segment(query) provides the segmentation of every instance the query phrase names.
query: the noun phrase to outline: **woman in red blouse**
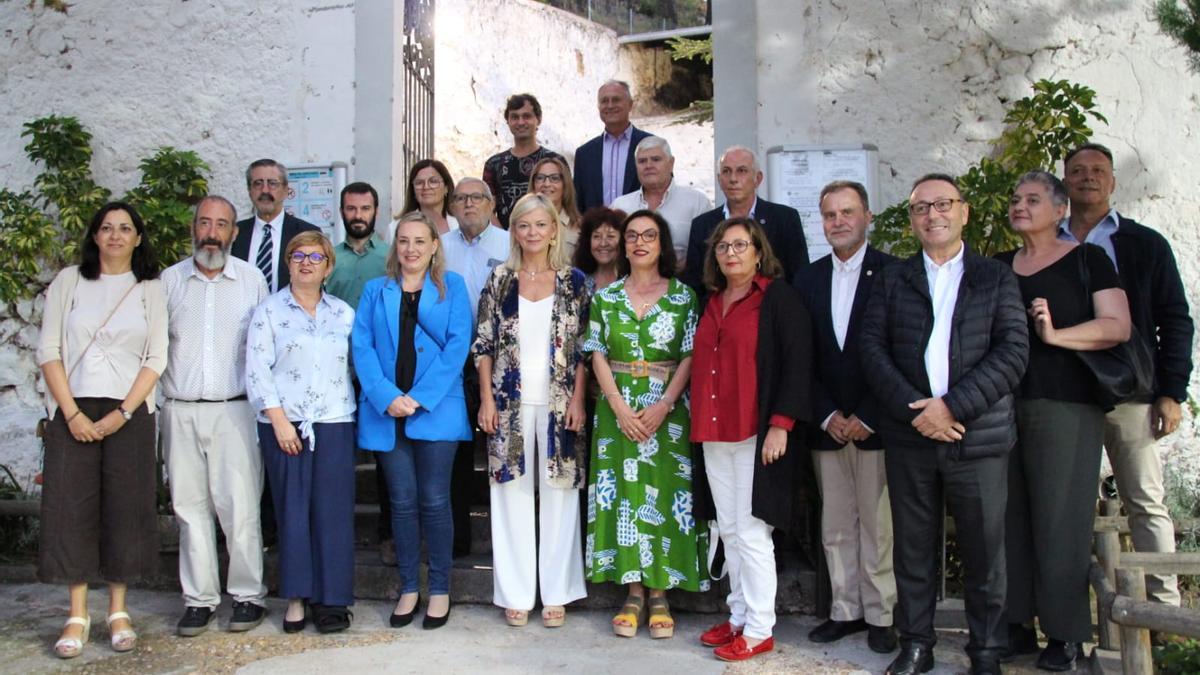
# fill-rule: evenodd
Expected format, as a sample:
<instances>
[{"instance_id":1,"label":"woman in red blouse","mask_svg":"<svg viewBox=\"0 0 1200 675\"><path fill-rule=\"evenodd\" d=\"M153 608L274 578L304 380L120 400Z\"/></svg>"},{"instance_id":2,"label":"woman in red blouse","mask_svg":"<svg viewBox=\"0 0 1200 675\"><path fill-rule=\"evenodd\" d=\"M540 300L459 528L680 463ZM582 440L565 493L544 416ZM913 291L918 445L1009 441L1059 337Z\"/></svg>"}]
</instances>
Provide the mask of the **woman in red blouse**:
<instances>
[{"instance_id":1,"label":"woman in red blouse","mask_svg":"<svg viewBox=\"0 0 1200 675\"><path fill-rule=\"evenodd\" d=\"M724 547L731 588L727 601L731 611L730 619L702 634L701 641L721 660L738 661L772 650L776 583L772 530L791 523L796 461L801 453L804 433L792 433L795 426L809 421L810 399L811 330L808 315L799 297L788 283L776 280L783 273L760 225L751 218L733 218L719 224L708 241L703 270L704 282L711 292L696 334L691 388L692 440L703 444L703 459Z\"/></svg>"}]
</instances>

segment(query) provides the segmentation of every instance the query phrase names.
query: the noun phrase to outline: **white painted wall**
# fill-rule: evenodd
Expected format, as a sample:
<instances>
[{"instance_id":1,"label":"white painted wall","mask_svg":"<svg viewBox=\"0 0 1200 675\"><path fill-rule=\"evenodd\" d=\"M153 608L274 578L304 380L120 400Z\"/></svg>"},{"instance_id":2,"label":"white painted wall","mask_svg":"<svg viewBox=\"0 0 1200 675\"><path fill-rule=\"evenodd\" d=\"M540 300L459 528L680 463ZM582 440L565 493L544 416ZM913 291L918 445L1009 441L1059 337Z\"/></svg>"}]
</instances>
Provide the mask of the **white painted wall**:
<instances>
[{"instance_id":1,"label":"white painted wall","mask_svg":"<svg viewBox=\"0 0 1200 675\"><path fill-rule=\"evenodd\" d=\"M1187 71L1184 52L1159 32L1143 3L1084 3L1050 0L1019 0L1012 2L940 2L920 0L887 3L812 1L797 3L762 0L717 0L714 10L717 149L734 142L754 142L760 150L783 144L873 143L879 147L881 189L886 207L907 195L911 181L927 171L959 172L991 150L991 141L1000 134L1005 103L1027 95L1036 79L1065 79L1094 88L1109 125L1096 124L1096 139L1116 152L1117 190L1114 203L1120 211L1160 230L1173 244L1196 317L1200 295L1200 200L1195 191L1195 178L1200 172L1200 141L1193 123L1200 118L1200 76ZM1195 443L1195 428L1189 425L1164 445L1180 454ZM1192 395L1200 398L1200 377L1193 375Z\"/></svg>"}]
</instances>

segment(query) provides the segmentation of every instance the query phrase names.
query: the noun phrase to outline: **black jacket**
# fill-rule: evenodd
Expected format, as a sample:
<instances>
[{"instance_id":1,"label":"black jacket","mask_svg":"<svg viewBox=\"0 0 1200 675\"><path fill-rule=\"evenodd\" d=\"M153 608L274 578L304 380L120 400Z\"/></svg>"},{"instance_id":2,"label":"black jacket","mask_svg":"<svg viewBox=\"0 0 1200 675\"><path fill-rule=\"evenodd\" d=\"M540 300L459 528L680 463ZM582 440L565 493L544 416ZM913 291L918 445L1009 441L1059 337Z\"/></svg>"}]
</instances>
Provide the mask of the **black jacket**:
<instances>
[{"instance_id":1,"label":"black jacket","mask_svg":"<svg viewBox=\"0 0 1200 675\"><path fill-rule=\"evenodd\" d=\"M795 274L809 262L805 233L798 213L794 208L758 198L755 208L755 218L763 228L774 254L783 267L783 280L792 280ZM723 205L693 218L689 238L686 266L679 278L695 290L703 307L709 291L703 285L703 265L707 247L706 242L721 221L725 220Z\"/></svg>"},{"instance_id":2,"label":"black jacket","mask_svg":"<svg viewBox=\"0 0 1200 675\"><path fill-rule=\"evenodd\" d=\"M301 232L312 230L319 231L319 227L285 212L282 228L277 267L279 279L274 290L283 289L290 283L290 274L285 256L287 246L291 239ZM238 232L231 249L233 255L254 265L255 261L251 259L250 245L255 219L251 217L237 222Z\"/></svg>"},{"instance_id":3,"label":"black jacket","mask_svg":"<svg viewBox=\"0 0 1200 675\"><path fill-rule=\"evenodd\" d=\"M953 455L963 460L1004 454L1014 445L1016 434L1013 398L1028 361L1028 339L1026 315L1017 281L1009 266L966 250L963 260L964 271L953 315L950 344L949 388L943 399L955 418L967 428L963 440L954 443ZM921 252L910 258L882 269L871 295L862 324L860 342L862 366L880 403L880 430L887 450L928 447L937 443L920 435L910 424L919 412L909 409L909 403L932 396L923 357L933 328L932 302Z\"/></svg>"},{"instance_id":4,"label":"black jacket","mask_svg":"<svg viewBox=\"0 0 1200 675\"><path fill-rule=\"evenodd\" d=\"M1160 233L1120 215L1118 228L1111 238L1117 258L1118 272L1127 295L1133 324L1143 337L1156 341L1151 345L1155 354L1155 396L1166 396L1181 402L1187 398L1187 389L1192 369L1192 349L1194 328L1179 271L1170 245Z\"/></svg>"},{"instance_id":5,"label":"black jacket","mask_svg":"<svg viewBox=\"0 0 1200 675\"><path fill-rule=\"evenodd\" d=\"M603 132L577 148L574 159L574 183L577 208L581 214L592 208L604 205L603 180ZM618 192L618 196L639 190L641 186L636 173L635 151L638 143L651 134L633 126L631 134L622 186Z\"/></svg>"},{"instance_id":6,"label":"black jacket","mask_svg":"<svg viewBox=\"0 0 1200 675\"><path fill-rule=\"evenodd\" d=\"M858 347L862 318L873 286L882 268L897 261L895 257L868 246L865 252L849 319L844 348L838 346L833 324L831 304L833 264L831 253L799 271L793 281L805 303L811 319L813 336L813 416L810 431L810 444L814 450L835 450L845 446L820 428L820 424L835 411L856 416L877 433L879 429L877 400L866 384L866 377L861 367ZM882 445L879 433L855 444L859 449L881 449Z\"/></svg>"},{"instance_id":7,"label":"black jacket","mask_svg":"<svg viewBox=\"0 0 1200 675\"><path fill-rule=\"evenodd\" d=\"M791 529L796 521L797 487L808 460L805 426L811 421L811 329L807 312L796 291L783 279L777 279L766 288L760 311L756 363L756 387L759 405L752 497L752 515L779 529ZM762 461L762 448L772 415L781 415L795 419L795 426L788 436L787 452L780 459L764 467ZM696 463L693 473L694 509L697 520L711 520L716 518L707 481L701 446L697 445L693 453Z\"/></svg>"}]
</instances>

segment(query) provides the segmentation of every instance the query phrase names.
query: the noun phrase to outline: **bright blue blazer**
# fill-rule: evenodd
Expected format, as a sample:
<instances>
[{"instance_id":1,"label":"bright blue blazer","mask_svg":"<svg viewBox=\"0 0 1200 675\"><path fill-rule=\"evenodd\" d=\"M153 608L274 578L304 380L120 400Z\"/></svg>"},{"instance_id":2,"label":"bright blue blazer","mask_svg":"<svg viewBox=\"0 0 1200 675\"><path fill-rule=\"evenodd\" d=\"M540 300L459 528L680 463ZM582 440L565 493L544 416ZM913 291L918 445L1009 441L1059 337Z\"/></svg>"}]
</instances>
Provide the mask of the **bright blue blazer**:
<instances>
[{"instance_id":1,"label":"bright blue blazer","mask_svg":"<svg viewBox=\"0 0 1200 675\"><path fill-rule=\"evenodd\" d=\"M419 303L414 339L417 356L414 383L409 392L400 391L395 381L399 336L401 289L397 279L382 276L366 283L361 296L351 337L355 370L362 389L358 409L358 446L365 450L388 452L394 449L396 441L396 419L387 414L386 409L396 397L407 394L420 404L419 411L407 418L406 435L411 439L438 441L469 440L473 436L468 422L463 387L463 371L471 342L473 326L469 298L463 277L448 271L444 275L445 297L439 300L437 288L427 271Z\"/></svg>"}]
</instances>

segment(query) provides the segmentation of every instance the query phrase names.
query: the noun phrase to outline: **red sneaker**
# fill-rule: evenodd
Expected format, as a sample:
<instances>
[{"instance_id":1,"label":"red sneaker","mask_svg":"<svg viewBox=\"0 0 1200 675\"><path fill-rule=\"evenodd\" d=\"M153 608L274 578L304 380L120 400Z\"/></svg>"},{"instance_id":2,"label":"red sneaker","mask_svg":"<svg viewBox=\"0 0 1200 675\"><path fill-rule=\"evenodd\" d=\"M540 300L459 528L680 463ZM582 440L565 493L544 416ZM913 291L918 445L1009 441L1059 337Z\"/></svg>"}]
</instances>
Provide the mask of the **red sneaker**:
<instances>
[{"instance_id":1,"label":"red sneaker","mask_svg":"<svg viewBox=\"0 0 1200 675\"><path fill-rule=\"evenodd\" d=\"M700 636L700 640L703 645L707 647L721 647L730 643L734 638L742 635L743 627L735 627L727 621L711 628Z\"/></svg>"},{"instance_id":2,"label":"red sneaker","mask_svg":"<svg viewBox=\"0 0 1200 675\"><path fill-rule=\"evenodd\" d=\"M768 637L756 646L752 648L748 647L744 637L740 635L731 641L728 645L716 648L713 654L719 659L725 661L743 661L766 652L772 651L774 646L773 637Z\"/></svg>"}]
</instances>

